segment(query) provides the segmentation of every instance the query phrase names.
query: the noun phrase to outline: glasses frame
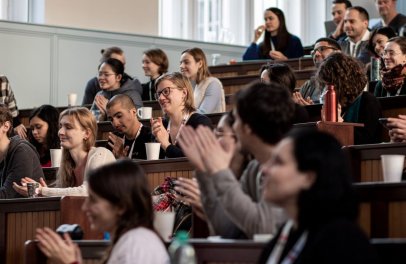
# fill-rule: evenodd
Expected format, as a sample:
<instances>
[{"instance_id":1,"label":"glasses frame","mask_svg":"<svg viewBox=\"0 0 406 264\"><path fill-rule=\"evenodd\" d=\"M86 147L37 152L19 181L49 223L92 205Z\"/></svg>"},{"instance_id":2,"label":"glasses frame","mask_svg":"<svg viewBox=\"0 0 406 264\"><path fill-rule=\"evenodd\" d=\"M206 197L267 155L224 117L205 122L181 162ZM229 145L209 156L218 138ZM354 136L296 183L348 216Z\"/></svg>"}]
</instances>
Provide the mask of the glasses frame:
<instances>
[{"instance_id":1,"label":"glasses frame","mask_svg":"<svg viewBox=\"0 0 406 264\"><path fill-rule=\"evenodd\" d=\"M112 75L118 75L115 73L108 73L98 72L97 76L98 78L102 77L107 78Z\"/></svg>"},{"instance_id":2,"label":"glasses frame","mask_svg":"<svg viewBox=\"0 0 406 264\"><path fill-rule=\"evenodd\" d=\"M169 98L167 97L171 94L171 90L173 89L177 89L173 87L166 87L160 91L155 93L155 95L154 95L156 100L160 100L159 99L161 95L162 94L165 98Z\"/></svg>"},{"instance_id":3,"label":"glasses frame","mask_svg":"<svg viewBox=\"0 0 406 264\"><path fill-rule=\"evenodd\" d=\"M322 53L324 50L331 49L335 51L338 50L337 48L329 46L320 46L317 48L312 50L310 54L311 54L312 57L314 57L317 51L320 53Z\"/></svg>"}]
</instances>

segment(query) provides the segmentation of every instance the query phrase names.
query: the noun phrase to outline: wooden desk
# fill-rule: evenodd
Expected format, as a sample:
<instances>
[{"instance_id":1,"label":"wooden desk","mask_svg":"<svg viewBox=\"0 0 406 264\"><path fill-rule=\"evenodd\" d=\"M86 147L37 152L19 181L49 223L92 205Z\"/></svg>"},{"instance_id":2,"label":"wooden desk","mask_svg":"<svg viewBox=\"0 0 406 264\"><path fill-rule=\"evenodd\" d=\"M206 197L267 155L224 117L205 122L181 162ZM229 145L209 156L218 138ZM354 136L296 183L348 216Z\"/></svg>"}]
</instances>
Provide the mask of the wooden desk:
<instances>
[{"instance_id":1,"label":"wooden desk","mask_svg":"<svg viewBox=\"0 0 406 264\"><path fill-rule=\"evenodd\" d=\"M383 182L383 176L382 171L381 160L380 156L386 154L399 154L406 155L406 143L383 143L379 144L373 144L361 145L347 146L343 149L348 153L350 162L351 162L352 173L355 182Z\"/></svg>"},{"instance_id":2,"label":"wooden desk","mask_svg":"<svg viewBox=\"0 0 406 264\"><path fill-rule=\"evenodd\" d=\"M352 145L354 144L354 127L363 127L363 124L353 123L341 122L337 122L317 121L319 122L298 123L293 126L294 129L308 128L312 128L320 130L330 134L334 136L343 146Z\"/></svg>"},{"instance_id":3,"label":"wooden desk","mask_svg":"<svg viewBox=\"0 0 406 264\"><path fill-rule=\"evenodd\" d=\"M43 197L41 198L32 198L10 199L0 200L0 263L21 263L23 259L24 245L25 241L34 238L36 228L47 226L54 230L60 225L64 223L69 224L79 223L84 231L85 238L90 239L102 239L101 234L90 232L90 227L85 213L80 210L85 197Z\"/></svg>"},{"instance_id":4,"label":"wooden desk","mask_svg":"<svg viewBox=\"0 0 406 264\"><path fill-rule=\"evenodd\" d=\"M260 68L268 63L283 63L287 64L294 70L315 69L314 63L311 57L302 58L290 59L282 61L265 60L249 61L239 62L235 64L227 65L223 65L209 66L209 70L212 75L219 78L222 77L229 77L241 75L254 75L259 76Z\"/></svg>"},{"instance_id":5,"label":"wooden desk","mask_svg":"<svg viewBox=\"0 0 406 264\"><path fill-rule=\"evenodd\" d=\"M254 242L250 240L227 240L220 242L216 242L205 240L196 240L192 239L191 243L195 249L198 263L200 264L207 263L257 263L260 254L266 243L260 242ZM406 257L406 239L371 239L372 250L377 258L378 264L403 264ZM109 245L108 241L97 240L93 241L75 241L78 245L82 253L84 259L84 263L95 263L100 259ZM25 264L40 264L45 263L46 258L38 249L36 241L27 241L25 248Z\"/></svg>"},{"instance_id":6,"label":"wooden desk","mask_svg":"<svg viewBox=\"0 0 406 264\"><path fill-rule=\"evenodd\" d=\"M172 158L174 159L136 161L143 169L146 174L148 179L149 185L151 191L156 187L164 182L165 177L169 176L174 178L183 177L188 178L192 178L193 176L194 167L192 165L186 158Z\"/></svg>"},{"instance_id":7,"label":"wooden desk","mask_svg":"<svg viewBox=\"0 0 406 264\"><path fill-rule=\"evenodd\" d=\"M219 77L219 80L222 82L225 94L233 94L237 92L244 87L250 83L254 81L258 81L260 80L259 73L254 74L256 75L251 74L249 75L241 75L231 76ZM296 87L301 87L305 81L309 80L312 75L313 77L315 70L313 69L308 69L304 70L299 70L294 72L296 79Z\"/></svg>"},{"instance_id":8,"label":"wooden desk","mask_svg":"<svg viewBox=\"0 0 406 264\"><path fill-rule=\"evenodd\" d=\"M191 239L190 242L194 248L196 253L197 263L201 264L206 263L256 263L262 250L265 245L263 242L255 242L251 240L223 240L214 242L206 239ZM109 245L109 241L94 240L96 241L75 241L80 248L85 263L92 263L100 259ZM43 263L46 261L46 257L40 251L37 246L37 242L33 241L27 241L25 248L25 264L32 264Z\"/></svg>"},{"instance_id":9,"label":"wooden desk","mask_svg":"<svg viewBox=\"0 0 406 264\"><path fill-rule=\"evenodd\" d=\"M393 183L374 182L376 183L357 183L353 185L360 201L360 206L359 223L366 233L372 238L406 238L406 182Z\"/></svg>"}]
</instances>

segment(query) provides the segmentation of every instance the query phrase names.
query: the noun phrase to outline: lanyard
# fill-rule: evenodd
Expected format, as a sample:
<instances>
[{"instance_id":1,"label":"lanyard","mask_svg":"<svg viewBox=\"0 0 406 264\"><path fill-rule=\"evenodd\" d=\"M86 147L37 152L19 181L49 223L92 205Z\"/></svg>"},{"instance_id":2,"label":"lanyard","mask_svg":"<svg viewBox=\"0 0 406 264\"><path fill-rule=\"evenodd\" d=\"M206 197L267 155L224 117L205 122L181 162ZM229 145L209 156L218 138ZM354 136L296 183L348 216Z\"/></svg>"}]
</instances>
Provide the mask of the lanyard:
<instances>
[{"instance_id":1,"label":"lanyard","mask_svg":"<svg viewBox=\"0 0 406 264\"><path fill-rule=\"evenodd\" d=\"M188 114L184 114L181 124L175 137L175 139L173 143L173 145L176 145L179 134L181 130L188 120L189 118L193 113L186 113ZM167 130L167 132L170 138L170 132L171 120L169 120Z\"/></svg>"},{"instance_id":2,"label":"lanyard","mask_svg":"<svg viewBox=\"0 0 406 264\"><path fill-rule=\"evenodd\" d=\"M141 129L143 125L142 123L141 123L136 135L134 139L130 150L128 154L128 158L132 159L130 158L132 158L132 155L134 147L136 140L140 134L141 133ZM123 138L123 139L125 143L125 135Z\"/></svg>"},{"instance_id":3,"label":"lanyard","mask_svg":"<svg viewBox=\"0 0 406 264\"><path fill-rule=\"evenodd\" d=\"M289 233L293 225L293 221L289 220L285 225L271 254L267 261L267 264L277 264L281 257L284 248L285 248L289 235ZM303 249L307 239L308 232L306 230L300 237L293 247L286 256L281 263L284 264L290 264L294 262L297 258Z\"/></svg>"}]
</instances>

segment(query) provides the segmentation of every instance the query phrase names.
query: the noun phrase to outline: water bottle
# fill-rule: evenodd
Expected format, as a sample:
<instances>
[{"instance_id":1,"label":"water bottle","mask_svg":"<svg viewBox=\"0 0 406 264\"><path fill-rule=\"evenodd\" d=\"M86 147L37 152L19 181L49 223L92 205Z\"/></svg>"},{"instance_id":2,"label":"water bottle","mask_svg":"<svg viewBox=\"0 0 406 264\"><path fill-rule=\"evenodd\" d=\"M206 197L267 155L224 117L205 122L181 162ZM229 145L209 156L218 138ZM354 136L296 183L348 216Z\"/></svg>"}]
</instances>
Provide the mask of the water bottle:
<instances>
[{"instance_id":1,"label":"water bottle","mask_svg":"<svg viewBox=\"0 0 406 264\"><path fill-rule=\"evenodd\" d=\"M188 242L188 233L185 231L178 231L175 238L171 244L168 249L170 257L171 263L172 264L196 264L197 262L194 248Z\"/></svg>"},{"instance_id":2,"label":"water bottle","mask_svg":"<svg viewBox=\"0 0 406 264\"><path fill-rule=\"evenodd\" d=\"M337 122L337 106L336 95L334 87L334 85L330 84L329 84L327 88L327 91L325 97L325 101L324 105L325 109L325 121Z\"/></svg>"},{"instance_id":3,"label":"water bottle","mask_svg":"<svg viewBox=\"0 0 406 264\"><path fill-rule=\"evenodd\" d=\"M370 81L376 81L381 80L380 73L381 64L381 60L378 56L378 58L374 57L371 57L371 66L370 77Z\"/></svg>"}]
</instances>

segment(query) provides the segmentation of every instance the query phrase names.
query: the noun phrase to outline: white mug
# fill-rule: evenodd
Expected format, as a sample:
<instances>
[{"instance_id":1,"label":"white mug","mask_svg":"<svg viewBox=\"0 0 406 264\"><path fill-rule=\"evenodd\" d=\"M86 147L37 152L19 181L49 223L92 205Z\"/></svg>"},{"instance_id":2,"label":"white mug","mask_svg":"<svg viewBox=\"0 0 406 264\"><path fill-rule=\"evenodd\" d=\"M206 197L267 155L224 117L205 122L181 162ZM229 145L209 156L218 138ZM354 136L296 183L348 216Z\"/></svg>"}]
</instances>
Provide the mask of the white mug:
<instances>
[{"instance_id":1,"label":"white mug","mask_svg":"<svg viewBox=\"0 0 406 264\"><path fill-rule=\"evenodd\" d=\"M51 162L51 166L54 167L60 167L62 155L62 149L58 148L60 149L50 149Z\"/></svg>"},{"instance_id":2,"label":"white mug","mask_svg":"<svg viewBox=\"0 0 406 264\"><path fill-rule=\"evenodd\" d=\"M140 119L148 119L152 118L152 107L142 107L137 110L137 114Z\"/></svg>"},{"instance_id":3,"label":"white mug","mask_svg":"<svg viewBox=\"0 0 406 264\"><path fill-rule=\"evenodd\" d=\"M77 98L77 94L75 93L72 93L68 94L68 106L75 106L76 104Z\"/></svg>"}]
</instances>

